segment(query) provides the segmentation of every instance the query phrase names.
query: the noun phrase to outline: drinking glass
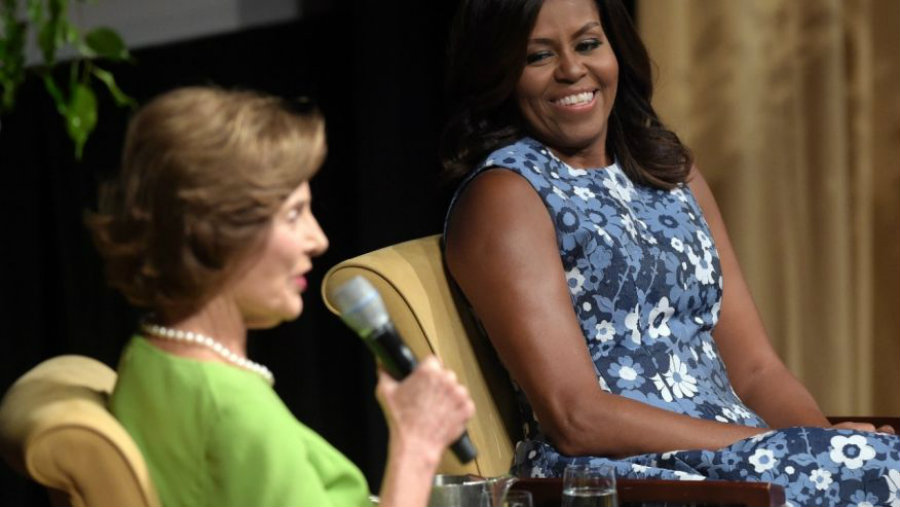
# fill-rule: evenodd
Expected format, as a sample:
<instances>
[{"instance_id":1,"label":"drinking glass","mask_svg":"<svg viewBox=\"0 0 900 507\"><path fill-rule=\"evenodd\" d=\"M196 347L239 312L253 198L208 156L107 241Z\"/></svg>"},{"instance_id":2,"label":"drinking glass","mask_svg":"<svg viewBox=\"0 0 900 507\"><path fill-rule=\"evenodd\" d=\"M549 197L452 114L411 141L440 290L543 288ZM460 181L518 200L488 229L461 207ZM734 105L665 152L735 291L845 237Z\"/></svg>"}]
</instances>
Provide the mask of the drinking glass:
<instances>
[{"instance_id":1,"label":"drinking glass","mask_svg":"<svg viewBox=\"0 0 900 507\"><path fill-rule=\"evenodd\" d=\"M565 469L563 479L562 507L618 507L614 468L608 465L590 464L570 464Z\"/></svg>"},{"instance_id":2,"label":"drinking glass","mask_svg":"<svg viewBox=\"0 0 900 507\"><path fill-rule=\"evenodd\" d=\"M511 490L506 493L503 504L503 507L532 507L533 505L532 495L529 491L521 490Z\"/></svg>"}]
</instances>

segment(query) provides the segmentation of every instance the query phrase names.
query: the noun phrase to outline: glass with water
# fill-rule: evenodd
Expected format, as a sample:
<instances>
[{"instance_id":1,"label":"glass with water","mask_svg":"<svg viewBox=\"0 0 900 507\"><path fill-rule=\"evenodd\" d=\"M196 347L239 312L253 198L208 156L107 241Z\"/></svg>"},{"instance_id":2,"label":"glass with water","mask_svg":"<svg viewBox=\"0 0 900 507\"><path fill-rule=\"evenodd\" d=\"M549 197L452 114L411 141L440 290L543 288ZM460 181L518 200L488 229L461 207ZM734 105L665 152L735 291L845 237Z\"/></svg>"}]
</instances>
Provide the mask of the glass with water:
<instances>
[{"instance_id":1,"label":"glass with water","mask_svg":"<svg viewBox=\"0 0 900 507\"><path fill-rule=\"evenodd\" d=\"M613 467L607 465L591 464L570 464L565 469L563 478L562 507L618 507L616 488L615 472Z\"/></svg>"}]
</instances>

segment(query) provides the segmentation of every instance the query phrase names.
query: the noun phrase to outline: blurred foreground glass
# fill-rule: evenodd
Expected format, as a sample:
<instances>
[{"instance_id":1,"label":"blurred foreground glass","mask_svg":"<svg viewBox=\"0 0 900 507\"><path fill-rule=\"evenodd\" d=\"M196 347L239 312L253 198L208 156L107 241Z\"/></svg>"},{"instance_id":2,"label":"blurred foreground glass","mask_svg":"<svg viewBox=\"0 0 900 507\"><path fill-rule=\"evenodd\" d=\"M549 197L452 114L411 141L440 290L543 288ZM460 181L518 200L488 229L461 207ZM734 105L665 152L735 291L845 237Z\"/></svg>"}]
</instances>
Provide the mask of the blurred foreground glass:
<instances>
[{"instance_id":1,"label":"blurred foreground glass","mask_svg":"<svg viewBox=\"0 0 900 507\"><path fill-rule=\"evenodd\" d=\"M435 476L432 486L428 507L501 507L509 489L516 479L511 476L503 476L491 478L486 478L470 475L439 475Z\"/></svg>"},{"instance_id":2,"label":"blurred foreground glass","mask_svg":"<svg viewBox=\"0 0 900 507\"><path fill-rule=\"evenodd\" d=\"M563 478L562 507L618 507L614 467L605 465L572 464L566 467Z\"/></svg>"},{"instance_id":3,"label":"blurred foreground glass","mask_svg":"<svg viewBox=\"0 0 900 507\"><path fill-rule=\"evenodd\" d=\"M533 501L531 493L529 491L521 490L511 490L507 492L503 502L503 507L533 507Z\"/></svg>"}]
</instances>

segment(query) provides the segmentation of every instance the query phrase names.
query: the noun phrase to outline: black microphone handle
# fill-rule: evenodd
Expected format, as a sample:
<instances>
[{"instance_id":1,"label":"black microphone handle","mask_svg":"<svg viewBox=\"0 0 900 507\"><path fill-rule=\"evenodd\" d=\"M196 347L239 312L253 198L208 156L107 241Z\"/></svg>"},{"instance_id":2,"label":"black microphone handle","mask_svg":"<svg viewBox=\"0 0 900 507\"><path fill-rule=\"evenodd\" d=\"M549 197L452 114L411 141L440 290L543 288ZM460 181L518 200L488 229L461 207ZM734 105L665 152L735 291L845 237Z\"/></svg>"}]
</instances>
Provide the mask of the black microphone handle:
<instances>
[{"instance_id":1,"label":"black microphone handle","mask_svg":"<svg viewBox=\"0 0 900 507\"><path fill-rule=\"evenodd\" d=\"M417 367L418 362L412 352L390 324L388 324L376 330L364 341L374 355L378 357L387 373L397 380L402 380L411 373ZM472 461L478 453L465 430L460 436L450 447L453 453L462 464Z\"/></svg>"},{"instance_id":2,"label":"black microphone handle","mask_svg":"<svg viewBox=\"0 0 900 507\"><path fill-rule=\"evenodd\" d=\"M418 362L414 354L396 332L392 325L388 323L372 332L370 336L365 340L371 351L380 361L386 372L396 380L400 381L410 374L418 366Z\"/></svg>"},{"instance_id":3,"label":"black microphone handle","mask_svg":"<svg viewBox=\"0 0 900 507\"><path fill-rule=\"evenodd\" d=\"M473 460L477 455L477 451L466 430L465 429L458 439L451 444L450 448L461 464L466 464Z\"/></svg>"}]
</instances>

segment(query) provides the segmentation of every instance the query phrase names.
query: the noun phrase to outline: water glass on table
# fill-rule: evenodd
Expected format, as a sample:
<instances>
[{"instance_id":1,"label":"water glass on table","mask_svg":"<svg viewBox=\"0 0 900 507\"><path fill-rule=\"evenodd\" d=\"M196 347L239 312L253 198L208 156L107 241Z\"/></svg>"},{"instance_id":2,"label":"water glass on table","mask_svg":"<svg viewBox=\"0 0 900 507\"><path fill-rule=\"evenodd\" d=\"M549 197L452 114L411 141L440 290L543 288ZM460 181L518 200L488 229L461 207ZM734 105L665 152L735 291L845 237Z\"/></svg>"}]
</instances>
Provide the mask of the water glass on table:
<instances>
[{"instance_id":1,"label":"water glass on table","mask_svg":"<svg viewBox=\"0 0 900 507\"><path fill-rule=\"evenodd\" d=\"M506 493L503 502L503 507L533 507L533 501L531 493L525 490L511 490Z\"/></svg>"},{"instance_id":2,"label":"water glass on table","mask_svg":"<svg viewBox=\"0 0 900 507\"><path fill-rule=\"evenodd\" d=\"M563 478L562 507L617 507L616 481L614 468L607 465L593 464L570 464L565 469Z\"/></svg>"}]
</instances>

